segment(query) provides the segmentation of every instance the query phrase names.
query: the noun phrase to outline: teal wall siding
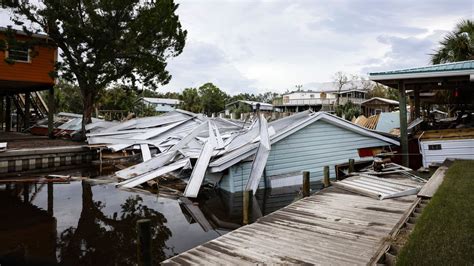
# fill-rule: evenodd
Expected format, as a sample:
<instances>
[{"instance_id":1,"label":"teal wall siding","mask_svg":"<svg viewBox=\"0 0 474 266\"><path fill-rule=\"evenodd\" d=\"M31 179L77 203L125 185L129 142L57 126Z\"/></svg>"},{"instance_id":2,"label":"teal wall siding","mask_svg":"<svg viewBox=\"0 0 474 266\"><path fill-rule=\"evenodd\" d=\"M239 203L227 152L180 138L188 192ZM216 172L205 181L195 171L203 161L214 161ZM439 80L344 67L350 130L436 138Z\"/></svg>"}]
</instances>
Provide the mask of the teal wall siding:
<instances>
[{"instance_id":1,"label":"teal wall siding","mask_svg":"<svg viewBox=\"0 0 474 266\"><path fill-rule=\"evenodd\" d=\"M247 183L252 165L252 162L246 161L248 162L242 162L235 165L229 168L229 174L225 175L221 180L220 187L225 190L231 192L243 191ZM259 188L265 188L265 181L263 177L262 177L259 184Z\"/></svg>"},{"instance_id":2,"label":"teal wall siding","mask_svg":"<svg viewBox=\"0 0 474 266\"><path fill-rule=\"evenodd\" d=\"M358 152L358 148L386 146L390 144L372 137L367 137L347 129L336 126L324 121L317 121L312 124L287 137L272 145L270 153L265 170L267 176L272 176L295 172L306 171L310 171L311 175L311 181L317 181L322 179L324 166L330 166L330 173L332 178L335 177L334 165L346 162L350 159L354 159L359 160ZM224 176L221 182L221 187L226 190L232 192L241 191L247 182L252 162L242 162L231 167L228 175ZM260 183L259 188L265 188L264 178L262 178Z\"/></svg>"}]
</instances>

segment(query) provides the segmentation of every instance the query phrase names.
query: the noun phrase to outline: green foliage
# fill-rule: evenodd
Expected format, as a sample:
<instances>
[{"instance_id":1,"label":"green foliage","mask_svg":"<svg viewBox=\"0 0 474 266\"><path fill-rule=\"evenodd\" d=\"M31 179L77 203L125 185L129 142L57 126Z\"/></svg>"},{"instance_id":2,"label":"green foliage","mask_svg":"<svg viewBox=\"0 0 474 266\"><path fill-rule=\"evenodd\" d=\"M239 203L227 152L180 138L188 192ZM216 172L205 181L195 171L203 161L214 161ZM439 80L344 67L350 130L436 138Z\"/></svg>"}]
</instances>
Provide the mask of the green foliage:
<instances>
[{"instance_id":1,"label":"green foliage","mask_svg":"<svg viewBox=\"0 0 474 266\"><path fill-rule=\"evenodd\" d=\"M471 207L474 200L474 165L473 161L456 161L451 165L446 173L444 180L429 203L425 208L416 223L413 231L410 235L408 241L403 248L397 258L397 265L471 265L474 261L474 208Z\"/></svg>"},{"instance_id":2,"label":"green foliage","mask_svg":"<svg viewBox=\"0 0 474 266\"><path fill-rule=\"evenodd\" d=\"M398 92L396 89L390 88L381 84L377 83L370 91L369 89L368 98L378 97L395 100L398 100Z\"/></svg>"},{"instance_id":3,"label":"green foliage","mask_svg":"<svg viewBox=\"0 0 474 266\"><path fill-rule=\"evenodd\" d=\"M251 107L248 105L243 103L239 103L235 109L235 107L231 107L230 110L230 112L235 114L235 118L240 118L241 114L244 113L249 113L253 111Z\"/></svg>"},{"instance_id":4,"label":"green foliage","mask_svg":"<svg viewBox=\"0 0 474 266\"><path fill-rule=\"evenodd\" d=\"M155 87L169 82L171 76L166 69L168 59L180 54L184 47L187 32L182 29L176 10L179 6L171 0L144 1L136 0L118 0L114 1L106 0L87 1L81 0L42 0L40 5L24 1L12 1L8 3L13 13L12 20L18 25L23 25L25 17L38 31L47 32L53 43L59 47L63 61L58 63L57 67L62 78L78 84L81 91L83 103L83 128L90 120L94 103L98 100L100 91L107 87L110 83L119 80L126 84L134 86L137 81L147 87Z\"/></svg>"},{"instance_id":5,"label":"green foliage","mask_svg":"<svg viewBox=\"0 0 474 266\"><path fill-rule=\"evenodd\" d=\"M439 64L444 63L461 61L470 60L474 59L474 21L470 20L463 20L457 24L453 32L447 34L444 38L440 43L441 47L433 54L431 59L433 64Z\"/></svg>"},{"instance_id":6,"label":"green foliage","mask_svg":"<svg viewBox=\"0 0 474 266\"><path fill-rule=\"evenodd\" d=\"M340 105L336 107L336 115L340 117L345 117L346 120L350 120L354 117L358 117L362 112L361 107L353 103L350 101L349 101L343 105Z\"/></svg>"},{"instance_id":7,"label":"green foliage","mask_svg":"<svg viewBox=\"0 0 474 266\"><path fill-rule=\"evenodd\" d=\"M180 106L181 109L197 113L202 111L201 110L201 100L197 89L195 88L185 88L180 97L180 99L182 102Z\"/></svg>"},{"instance_id":8,"label":"green foliage","mask_svg":"<svg viewBox=\"0 0 474 266\"><path fill-rule=\"evenodd\" d=\"M210 116L212 113L217 113L225 109L225 104L229 96L213 84L211 83L207 83L198 88L198 92L200 99L201 104L202 112Z\"/></svg>"},{"instance_id":9,"label":"green foliage","mask_svg":"<svg viewBox=\"0 0 474 266\"><path fill-rule=\"evenodd\" d=\"M99 99L96 105L101 110L119 110L127 112L132 112L138 99L139 99L137 95L136 91L124 86L118 86L109 89L105 89L100 91L99 95Z\"/></svg>"},{"instance_id":10,"label":"green foliage","mask_svg":"<svg viewBox=\"0 0 474 266\"><path fill-rule=\"evenodd\" d=\"M63 80L60 80L54 89L54 93L56 110L58 112L82 113L83 107L82 97L79 89L77 86L67 82ZM48 99L46 93L43 96L44 99Z\"/></svg>"},{"instance_id":11,"label":"green foliage","mask_svg":"<svg viewBox=\"0 0 474 266\"><path fill-rule=\"evenodd\" d=\"M245 93L240 93L230 97L228 100L229 103L234 102L240 100L255 101L259 101L259 97L253 94Z\"/></svg>"}]
</instances>

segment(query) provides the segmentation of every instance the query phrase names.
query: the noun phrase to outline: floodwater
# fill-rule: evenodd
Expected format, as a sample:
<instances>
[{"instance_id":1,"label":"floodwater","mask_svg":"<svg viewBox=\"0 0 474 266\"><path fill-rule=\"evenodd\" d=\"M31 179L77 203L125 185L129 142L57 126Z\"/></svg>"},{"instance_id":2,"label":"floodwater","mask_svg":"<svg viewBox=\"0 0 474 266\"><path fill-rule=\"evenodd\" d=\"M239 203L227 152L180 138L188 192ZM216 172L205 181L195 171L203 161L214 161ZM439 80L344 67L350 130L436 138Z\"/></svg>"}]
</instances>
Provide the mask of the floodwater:
<instances>
[{"instance_id":1,"label":"floodwater","mask_svg":"<svg viewBox=\"0 0 474 266\"><path fill-rule=\"evenodd\" d=\"M136 221L144 218L152 220L152 255L155 263L187 250L241 226L242 214L242 193L232 194L213 189L205 189L193 204L203 216L192 215L176 198L164 197L149 193L138 193L116 189L114 184L106 183L98 184L85 181L72 181L66 184L55 183L43 184L0 184L0 201L2 205L0 209L0 265L18 264L47 265L61 264L66 265L135 265L137 261L136 234ZM253 220L272 212L293 202L297 196L299 188L288 188L280 191L261 190L257 193L252 212ZM201 225L207 221L211 228ZM206 217L198 222L195 217Z\"/></svg>"}]
</instances>

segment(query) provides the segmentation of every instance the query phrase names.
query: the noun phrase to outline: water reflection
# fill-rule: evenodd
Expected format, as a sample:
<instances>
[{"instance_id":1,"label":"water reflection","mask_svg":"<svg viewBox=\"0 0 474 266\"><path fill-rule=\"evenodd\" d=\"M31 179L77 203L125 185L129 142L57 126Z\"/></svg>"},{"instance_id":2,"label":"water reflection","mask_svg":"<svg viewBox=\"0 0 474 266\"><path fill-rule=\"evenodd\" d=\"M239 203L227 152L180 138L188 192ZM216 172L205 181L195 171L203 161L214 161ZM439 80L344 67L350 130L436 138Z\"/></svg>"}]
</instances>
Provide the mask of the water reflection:
<instances>
[{"instance_id":1,"label":"water reflection","mask_svg":"<svg viewBox=\"0 0 474 266\"><path fill-rule=\"evenodd\" d=\"M24 184L0 185L0 201L3 205L0 209L0 265L17 264L108 265L136 265L136 220L148 218L153 223L152 240L153 259L155 263L215 238L242 225L242 193L232 193L207 188L196 201L165 198L150 194L142 194L119 190L112 184L94 184L84 181L77 181L66 184ZM263 190L258 192L255 198L252 215L254 219L272 212L293 202L298 195L299 188L289 188L279 191Z\"/></svg>"},{"instance_id":2,"label":"water reflection","mask_svg":"<svg viewBox=\"0 0 474 266\"><path fill-rule=\"evenodd\" d=\"M82 184L82 211L78 222L77 227L69 227L60 234L58 241L58 246L59 258L61 262L70 265L74 264L87 265L97 264L104 265L134 265L136 261L136 221L140 219L147 218L152 221L152 243L154 250L153 254L155 262L160 262L165 258L166 240L171 236L171 232L168 227L164 226L166 219L162 214L155 210L143 205L143 198L138 195L130 195L121 206L120 212L114 212L112 216L107 216L101 211L105 207L105 203L98 201L93 201L91 185L84 182Z\"/></svg>"}]
</instances>

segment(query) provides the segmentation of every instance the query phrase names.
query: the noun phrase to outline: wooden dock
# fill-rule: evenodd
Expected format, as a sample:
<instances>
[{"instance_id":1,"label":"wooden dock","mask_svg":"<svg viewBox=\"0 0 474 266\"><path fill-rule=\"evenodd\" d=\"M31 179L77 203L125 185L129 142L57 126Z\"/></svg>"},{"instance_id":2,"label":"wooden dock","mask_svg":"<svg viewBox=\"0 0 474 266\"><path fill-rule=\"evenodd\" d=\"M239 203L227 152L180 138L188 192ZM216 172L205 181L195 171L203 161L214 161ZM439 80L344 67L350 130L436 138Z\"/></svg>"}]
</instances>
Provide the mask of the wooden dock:
<instances>
[{"instance_id":1,"label":"wooden dock","mask_svg":"<svg viewBox=\"0 0 474 266\"><path fill-rule=\"evenodd\" d=\"M391 199L379 200L360 195L334 187L329 187L309 197L305 198L266 216L261 218L254 223L240 228L225 235L166 260L163 264L217 264L224 265L233 264L237 265L262 263L269 264L350 264L365 265L375 262L382 249L395 231L402 225L414 207L417 201L417 195L412 195Z\"/></svg>"}]
</instances>

